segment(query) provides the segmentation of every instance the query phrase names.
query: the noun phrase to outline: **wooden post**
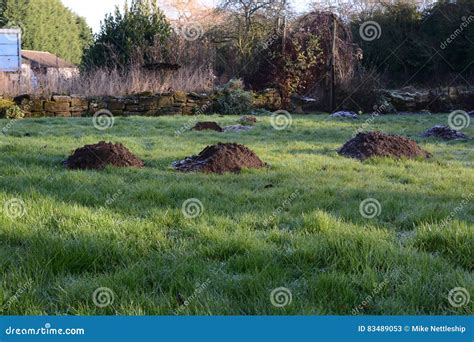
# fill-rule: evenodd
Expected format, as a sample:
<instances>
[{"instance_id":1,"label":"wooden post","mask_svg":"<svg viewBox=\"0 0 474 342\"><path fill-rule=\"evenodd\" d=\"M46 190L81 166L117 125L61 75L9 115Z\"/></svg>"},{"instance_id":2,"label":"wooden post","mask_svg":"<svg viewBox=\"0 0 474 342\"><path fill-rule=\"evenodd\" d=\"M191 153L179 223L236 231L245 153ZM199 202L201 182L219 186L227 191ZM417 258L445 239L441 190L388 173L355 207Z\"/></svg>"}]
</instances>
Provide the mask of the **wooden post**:
<instances>
[{"instance_id":1,"label":"wooden post","mask_svg":"<svg viewBox=\"0 0 474 342\"><path fill-rule=\"evenodd\" d=\"M337 26L337 22L336 17L333 13L332 38L330 58L330 76L329 93L330 91L329 98L330 103L329 106L332 114L333 111L334 112L336 106L335 101L335 62L336 48Z\"/></svg>"},{"instance_id":2,"label":"wooden post","mask_svg":"<svg viewBox=\"0 0 474 342\"><path fill-rule=\"evenodd\" d=\"M283 24L282 41L282 53L283 57L285 55L285 51L287 35L287 20L286 15L284 15L283 20Z\"/></svg>"}]
</instances>

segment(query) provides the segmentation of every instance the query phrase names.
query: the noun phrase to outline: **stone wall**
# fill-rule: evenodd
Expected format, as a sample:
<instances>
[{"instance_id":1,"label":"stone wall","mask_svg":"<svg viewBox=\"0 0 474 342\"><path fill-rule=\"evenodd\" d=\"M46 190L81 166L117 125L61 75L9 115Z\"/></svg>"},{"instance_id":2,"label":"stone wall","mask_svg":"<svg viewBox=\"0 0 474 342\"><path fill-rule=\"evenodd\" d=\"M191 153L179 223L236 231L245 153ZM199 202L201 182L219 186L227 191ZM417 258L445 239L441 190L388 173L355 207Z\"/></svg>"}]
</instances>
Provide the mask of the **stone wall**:
<instances>
[{"instance_id":1,"label":"stone wall","mask_svg":"<svg viewBox=\"0 0 474 342\"><path fill-rule=\"evenodd\" d=\"M54 116L61 117L74 117L92 115L98 111L106 109L118 116L122 115L124 116L141 115L150 116L173 115L190 115L207 112L212 106L213 100L212 96L194 93L174 92L175 93L153 94L141 94L126 96L115 97L111 96L97 97L86 97L78 95L54 95L50 97L27 95L19 96L13 99L22 109L28 117Z\"/></svg>"},{"instance_id":2,"label":"stone wall","mask_svg":"<svg viewBox=\"0 0 474 342\"><path fill-rule=\"evenodd\" d=\"M75 117L92 115L98 111L105 109L117 116L131 116L136 115L151 116L174 115L190 115L211 113L215 111L214 101L217 95L178 92L157 94L145 93L127 96L114 96L86 97L78 95L55 95L47 97L28 95L17 96L14 100L22 109L28 117L52 116L65 117ZM385 109L384 113L393 114L399 112L420 112L424 111L439 112L448 112L456 109L469 110L474 109L474 88L458 87L436 88L423 90L407 87L402 89L392 90L379 90L375 101ZM272 111L281 109L282 104L281 97L275 89L269 89L255 94L253 108L262 108ZM317 106L309 108L308 112L314 112L318 110Z\"/></svg>"},{"instance_id":3,"label":"stone wall","mask_svg":"<svg viewBox=\"0 0 474 342\"><path fill-rule=\"evenodd\" d=\"M27 95L19 96L13 99L22 109L28 117L56 116L63 117L75 117L91 115L100 110L108 110L115 116L131 116L135 115L150 116L175 115L190 115L211 113L214 107L215 95L179 92L155 94L148 93L126 96L110 96L88 97L77 95L54 95L50 97ZM273 111L281 108L281 99L277 91L273 89L268 89L255 95L254 108L265 108Z\"/></svg>"},{"instance_id":4,"label":"stone wall","mask_svg":"<svg viewBox=\"0 0 474 342\"><path fill-rule=\"evenodd\" d=\"M379 90L379 101L390 108L389 112L417 112L425 110L433 112L447 112L458 109L465 110L472 110L474 107L474 89L469 87L444 87L428 89L416 89L412 87L401 88L403 89L391 90Z\"/></svg>"},{"instance_id":5,"label":"stone wall","mask_svg":"<svg viewBox=\"0 0 474 342\"><path fill-rule=\"evenodd\" d=\"M26 116L38 117L43 116L61 116L65 117L76 116L81 116L88 111L89 106L88 101L86 98L79 96L71 96L55 95L50 97L23 95L14 98L15 103L25 112Z\"/></svg>"}]
</instances>

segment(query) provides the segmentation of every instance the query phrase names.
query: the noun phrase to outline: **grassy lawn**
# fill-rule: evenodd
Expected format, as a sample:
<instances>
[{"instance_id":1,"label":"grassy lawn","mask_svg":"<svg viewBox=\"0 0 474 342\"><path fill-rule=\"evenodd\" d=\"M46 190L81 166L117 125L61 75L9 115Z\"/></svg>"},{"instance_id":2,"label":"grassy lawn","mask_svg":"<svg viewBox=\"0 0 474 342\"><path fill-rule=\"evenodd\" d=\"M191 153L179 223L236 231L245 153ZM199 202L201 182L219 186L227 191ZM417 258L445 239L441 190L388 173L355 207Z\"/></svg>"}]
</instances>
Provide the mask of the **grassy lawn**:
<instances>
[{"instance_id":1,"label":"grassy lawn","mask_svg":"<svg viewBox=\"0 0 474 342\"><path fill-rule=\"evenodd\" d=\"M452 288L462 287L474 295L473 256L474 236L474 141L443 142L419 137L420 133L436 124L447 124L447 115L378 117L368 128L414 137L434 157L426 161L377 159L361 162L339 156L336 151L368 117L351 121L312 115L295 116L291 127L282 131L273 130L269 118L262 118L254 130L247 133L187 132L176 137L175 131L187 123L188 117L116 118L114 127L105 131L94 130L91 118L69 119L27 119L10 124L7 135L0 137L0 314L166 315L267 314L271 315L374 314L473 314L473 301L459 308L449 305L448 294ZM240 142L256 152L271 167L261 170L247 170L239 174L214 175L177 173L170 168L171 162L202 151L205 145L220 142ZM121 142L146 163L145 169L108 169L101 171L66 171L60 164L74 149L101 140ZM367 218L360 214L360 203L369 198L378 200L381 209L378 216ZM195 218L187 218L182 211L182 204L189 199L198 199L202 204L202 214ZM271 292L282 286L292 293L282 308L272 304ZM14 199L25 208L16 219L5 207ZM208 118L223 124L235 124L237 116ZM98 287L111 290L98 299ZM473 125L463 132L474 138ZM9 122L0 120L1 128Z\"/></svg>"}]
</instances>

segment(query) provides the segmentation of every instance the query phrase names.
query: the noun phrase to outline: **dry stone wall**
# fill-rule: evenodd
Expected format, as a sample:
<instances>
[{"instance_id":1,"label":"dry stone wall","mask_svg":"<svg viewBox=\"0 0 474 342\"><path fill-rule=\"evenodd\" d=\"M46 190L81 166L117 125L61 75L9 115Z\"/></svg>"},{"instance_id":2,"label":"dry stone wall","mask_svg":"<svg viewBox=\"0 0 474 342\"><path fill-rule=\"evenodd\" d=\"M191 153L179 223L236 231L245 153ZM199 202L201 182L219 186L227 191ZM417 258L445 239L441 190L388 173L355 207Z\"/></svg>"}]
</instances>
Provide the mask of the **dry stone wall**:
<instances>
[{"instance_id":1,"label":"dry stone wall","mask_svg":"<svg viewBox=\"0 0 474 342\"><path fill-rule=\"evenodd\" d=\"M215 111L216 94L203 94L179 92L155 94L148 93L126 96L112 96L86 97L78 95L54 95L49 97L28 95L17 96L14 100L28 117L54 116L61 117L75 117L91 115L100 110L108 110L115 116L131 116L135 115L148 116L179 115L190 115L211 113ZM474 88L468 87L457 87L426 89L407 88L392 90L379 90L375 101L383 105L387 114L393 114L399 112L420 112L424 111L439 112L447 112L457 109L470 110L474 109ZM282 101L278 92L274 89L267 89L254 95L253 107L274 111L282 108ZM308 108L307 112L311 113L319 110L317 106Z\"/></svg>"},{"instance_id":2,"label":"dry stone wall","mask_svg":"<svg viewBox=\"0 0 474 342\"><path fill-rule=\"evenodd\" d=\"M213 99L210 95L193 93L175 92L176 93L153 94L144 94L116 97L112 96L96 97L86 97L78 95L54 95L50 97L27 95L18 96L14 100L26 114L27 117L57 116L58 117L75 117L88 115L92 115L98 111L106 109L118 116L122 115L124 116L141 115L150 116L173 115L192 115L206 112L212 107Z\"/></svg>"},{"instance_id":3,"label":"dry stone wall","mask_svg":"<svg viewBox=\"0 0 474 342\"><path fill-rule=\"evenodd\" d=\"M391 112L418 112L423 110L427 110L433 112L447 112L458 109L471 110L474 108L474 88L470 87L463 87L450 87L426 89L416 89L412 87L408 87L394 90L383 90L379 91L379 97L387 106L392 108Z\"/></svg>"}]
</instances>

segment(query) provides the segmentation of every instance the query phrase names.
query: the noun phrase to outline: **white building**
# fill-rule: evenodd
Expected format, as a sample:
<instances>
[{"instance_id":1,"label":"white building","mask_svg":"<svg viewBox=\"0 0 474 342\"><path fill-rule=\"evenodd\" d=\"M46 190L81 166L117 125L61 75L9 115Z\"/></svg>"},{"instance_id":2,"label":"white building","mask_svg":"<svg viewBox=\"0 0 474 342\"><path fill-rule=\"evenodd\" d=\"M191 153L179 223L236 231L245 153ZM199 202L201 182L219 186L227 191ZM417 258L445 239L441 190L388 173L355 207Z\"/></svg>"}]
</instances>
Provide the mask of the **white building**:
<instances>
[{"instance_id":1,"label":"white building","mask_svg":"<svg viewBox=\"0 0 474 342\"><path fill-rule=\"evenodd\" d=\"M21 71L21 75L24 80L31 80L33 88L40 80L63 80L73 78L79 74L79 70L77 66L62 59L51 53L47 52L26 50L22 50L21 54L22 58Z\"/></svg>"}]
</instances>

